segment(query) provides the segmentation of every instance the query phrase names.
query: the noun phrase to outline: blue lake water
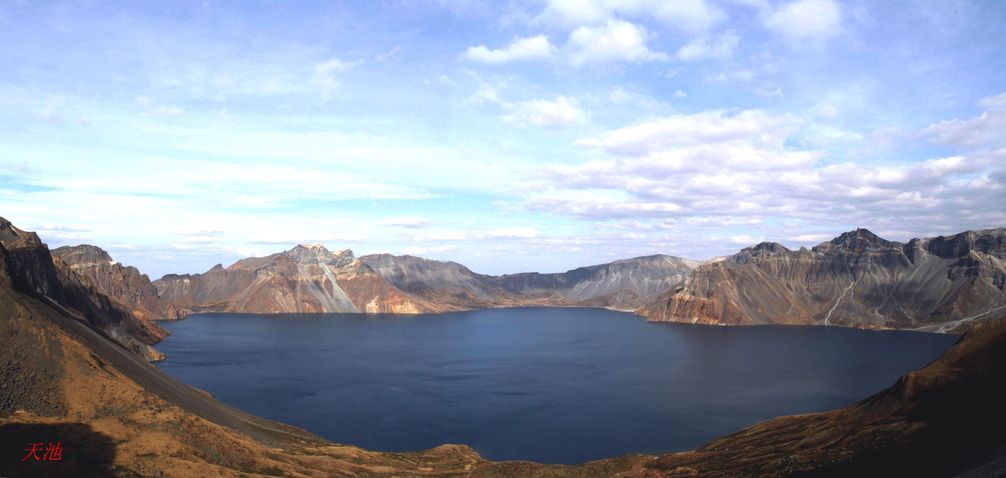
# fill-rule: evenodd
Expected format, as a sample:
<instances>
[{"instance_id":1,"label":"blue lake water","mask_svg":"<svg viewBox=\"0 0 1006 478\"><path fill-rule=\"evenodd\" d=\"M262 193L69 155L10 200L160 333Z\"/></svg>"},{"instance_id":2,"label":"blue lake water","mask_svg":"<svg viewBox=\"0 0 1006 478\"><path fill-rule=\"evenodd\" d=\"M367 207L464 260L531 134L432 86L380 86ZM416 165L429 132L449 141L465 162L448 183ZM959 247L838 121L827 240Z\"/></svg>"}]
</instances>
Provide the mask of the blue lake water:
<instances>
[{"instance_id":1,"label":"blue lake water","mask_svg":"<svg viewBox=\"0 0 1006 478\"><path fill-rule=\"evenodd\" d=\"M774 416L827 410L848 405L892 384L899 376L936 358L956 340L956 336L894 331L871 331L826 327L724 327L650 323L630 314L587 308L519 308L417 316L339 314L325 315L206 315L166 324L172 335L158 346L169 358L158 366L169 374L250 413L299 426L335 442L388 451L420 450L446 443L463 443L494 460L524 459L550 463L575 463L633 452L653 454L694 448L713 438Z\"/></svg>"}]
</instances>

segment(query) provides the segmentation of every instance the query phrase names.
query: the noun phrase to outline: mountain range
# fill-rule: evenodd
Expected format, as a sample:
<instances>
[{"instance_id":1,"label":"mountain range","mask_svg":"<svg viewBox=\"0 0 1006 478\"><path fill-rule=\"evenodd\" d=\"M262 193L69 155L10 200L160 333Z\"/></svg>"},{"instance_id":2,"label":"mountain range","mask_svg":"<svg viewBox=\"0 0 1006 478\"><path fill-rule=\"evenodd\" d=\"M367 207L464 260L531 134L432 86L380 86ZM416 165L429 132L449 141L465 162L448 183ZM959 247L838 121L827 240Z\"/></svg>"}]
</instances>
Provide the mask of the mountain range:
<instances>
[{"instance_id":1,"label":"mountain range","mask_svg":"<svg viewBox=\"0 0 1006 478\"><path fill-rule=\"evenodd\" d=\"M300 429L247 414L215 400L212 396L168 377L147 361L141 346L157 338L157 327L131 314L124 302L140 303L145 295L130 293L112 299L99 289L132 281L92 281L82 267L73 268L53 253L33 234L0 220L0 447L9 458L0 460L0 476L22 476L454 476L514 477L518 476L625 477L684 476L716 477L731 476L1000 476L1006 472L1006 443L1001 432L1006 422L1006 393L1000 383L1006 378L1006 318L960 322L966 334L941 357L920 370L905 375L892 386L849 407L833 411L777 418L717 439L693 451L658 455L627 455L573 466L487 461L465 445L445 445L429 450L403 453L379 452L331 443ZM62 460L50 462L17 461L28 443L57 440L62 444ZM953 256L982 254L991 239L980 233L959 247ZM100 254L63 251L63 255L110 272L109 262ZM353 274L359 261L342 254L346 274ZM986 279L958 281L955 291ZM565 284L554 289L571 291L577 287ZM672 295L688 289L692 277ZM955 300L942 303L971 304Z\"/></svg>"},{"instance_id":2,"label":"mountain range","mask_svg":"<svg viewBox=\"0 0 1006 478\"><path fill-rule=\"evenodd\" d=\"M809 249L791 250L778 243L763 242L732 255L702 262L665 255L639 257L557 273L523 273L494 276L476 273L459 263L385 254L356 256L349 250L330 251L320 244L304 245L264 257L244 258L225 268L219 264L201 274L169 274L152 282L134 268L117 264L105 251L90 245L57 248L53 252L61 266L122 306L142 322L206 312L264 313L435 313L497 307L550 306L594 306L634 312L648 320L721 325L789 324L911 329L945 332L959 330L970 321L1006 316L1006 229L998 228L899 242L885 240L865 229L853 230Z\"/></svg>"}]
</instances>

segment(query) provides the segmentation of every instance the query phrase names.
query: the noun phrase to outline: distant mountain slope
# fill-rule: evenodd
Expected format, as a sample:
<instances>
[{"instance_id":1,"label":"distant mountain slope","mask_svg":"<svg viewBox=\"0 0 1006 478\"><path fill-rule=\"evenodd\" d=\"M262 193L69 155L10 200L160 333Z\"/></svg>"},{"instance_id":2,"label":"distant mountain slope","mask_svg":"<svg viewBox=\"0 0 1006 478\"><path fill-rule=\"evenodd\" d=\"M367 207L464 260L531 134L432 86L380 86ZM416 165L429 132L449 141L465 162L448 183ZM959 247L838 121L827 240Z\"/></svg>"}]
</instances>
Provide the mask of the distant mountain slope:
<instances>
[{"instance_id":1,"label":"distant mountain slope","mask_svg":"<svg viewBox=\"0 0 1006 478\"><path fill-rule=\"evenodd\" d=\"M812 248L793 251L775 243L764 243L744 249L735 255L698 267L683 285L668 292L636 311L650 320L713 324L761 324L774 323L836 325L871 327L949 329L971 320L1006 316L1006 228L964 232L953 236L911 240L905 244L884 240L864 229L858 229Z\"/></svg>"},{"instance_id":2,"label":"distant mountain slope","mask_svg":"<svg viewBox=\"0 0 1006 478\"><path fill-rule=\"evenodd\" d=\"M581 305L599 305L620 308L630 308L639 301L667 290L683 281L692 269L690 261L668 255L651 255L574 269L564 273L550 274L529 273L506 275L493 278L494 282L510 292L525 295L534 295L554 290L557 294L570 299Z\"/></svg>"},{"instance_id":3,"label":"distant mountain slope","mask_svg":"<svg viewBox=\"0 0 1006 478\"><path fill-rule=\"evenodd\" d=\"M218 265L203 274L167 275L153 282L162 300L170 304L174 304L185 312L309 313L334 313L351 312L386 313L410 313L439 312L447 309L401 291L386 282L365 263L356 259L349 249L332 253L320 245L306 246L301 245L287 251L260 258L245 258L226 268Z\"/></svg>"},{"instance_id":4,"label":"distant mountain slope","mask_svg":"<svg viewBox=\"0 0 1006 478\"><path fill-rule=\"evenodd\" d=\"M432 301L458 308L476 308L529 305L554 306L587 305L630 309L642 304L644 299L660 293L681 282L691 269L688 261L670 256L656 255L616 261L611 263L579 268L562 273L524 273L495 276L477 274L457 263L430 260L411 256L399 256L379 254L359 258L394 286Z\"/></svg>"}]
</instances>

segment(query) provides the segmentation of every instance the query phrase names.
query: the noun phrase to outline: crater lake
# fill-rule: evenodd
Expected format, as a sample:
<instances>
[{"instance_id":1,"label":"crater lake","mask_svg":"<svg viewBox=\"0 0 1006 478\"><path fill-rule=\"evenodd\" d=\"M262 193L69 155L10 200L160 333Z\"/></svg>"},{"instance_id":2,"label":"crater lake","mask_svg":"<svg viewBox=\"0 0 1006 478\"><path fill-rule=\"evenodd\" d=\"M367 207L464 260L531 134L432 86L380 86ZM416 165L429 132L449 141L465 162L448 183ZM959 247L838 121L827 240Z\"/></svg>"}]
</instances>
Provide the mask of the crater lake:
<instances>
[{"instance_id":1,"label":"crater lake","mask_svg":"<svg viewBox=\"0 0 1006 478\"><path fill-rule=\"evenodd\" d=\"M270 315L228 314L198 315L176 322L162 322L172 335L158 346L168 357L157 366L167 373L247 412L298 426L333 441L383 451L415 451L449 443L469 445L488 459L575 463L629 453L659 453L692 449L715 437L776 416L828 410L849 405L894 383L900 375L927 364L957 340L957 336L904 331L872 331L832 327L792 326L721 327L647 322L632 314L592 308L516 308L424 315Z\"/></svg>"}]
</instances>

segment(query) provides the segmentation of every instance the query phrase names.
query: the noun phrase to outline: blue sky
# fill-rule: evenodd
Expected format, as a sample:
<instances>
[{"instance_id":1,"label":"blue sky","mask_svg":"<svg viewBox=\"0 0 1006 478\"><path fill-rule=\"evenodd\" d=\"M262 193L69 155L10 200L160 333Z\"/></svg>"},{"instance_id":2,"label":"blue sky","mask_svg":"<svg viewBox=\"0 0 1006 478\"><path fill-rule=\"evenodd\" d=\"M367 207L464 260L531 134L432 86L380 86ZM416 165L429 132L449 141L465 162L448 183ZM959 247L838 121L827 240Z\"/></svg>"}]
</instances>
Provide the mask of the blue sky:
<instances>
[{"instance_id":1,"label":"blue sky","mask_svg":"<svg viewBox=\"0 0 1006 478\"><path fill-rule=\"evenodd\" d=\"M688 0L458 2L418 1L356 2L3 2L0 16L0 215L37 232L52 246L92 242L155 277L168 272L196 272L249 255L264 255L310 241L362 253L406 253L461 262L478 272L554 271L656 252L704 260L769 238L791 247L813 245L854 227L867 227L892 240L1006 225L1006 4L999 2Z\"/></svg>"}]
</instances>

